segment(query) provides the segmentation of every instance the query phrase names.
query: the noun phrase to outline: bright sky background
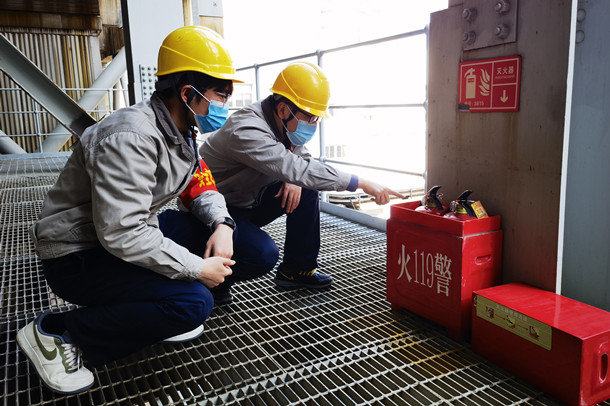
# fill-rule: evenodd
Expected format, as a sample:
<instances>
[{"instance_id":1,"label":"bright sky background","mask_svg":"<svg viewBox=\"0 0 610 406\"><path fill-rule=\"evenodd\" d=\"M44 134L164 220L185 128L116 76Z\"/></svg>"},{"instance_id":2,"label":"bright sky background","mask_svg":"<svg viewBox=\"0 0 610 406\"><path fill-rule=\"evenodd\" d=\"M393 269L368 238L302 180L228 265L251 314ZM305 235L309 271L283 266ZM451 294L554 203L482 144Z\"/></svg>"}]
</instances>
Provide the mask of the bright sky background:
<instances>
[{"instance_id":1,"label":"bright sky background","mask_svg":"<svg viewBox=\"0 0 610 406\"><path fill-rule=\"evenodd\" d=\"M447 7L447 0L310 0L306 1L284 0L223 0L224 36L236 66L240 67L310 52L393 35L423 28L429 23L429 13Z\"/></svg>"},{"instance_id":2,"label":"bright sky background","mask_svg":"<svg viewBox=\"0 0 610 406\"><path fill-rule=\"evenodd\" d=\"M237 68L299 55L422 29L429 24L430 13L447 7L447 0L310 0L306 1L282 0L223 0L224 38ZM426 39L425 34L375 45L326 54L323 58L323 69L329 79L331 90L330 105L346 105L423 103L426 98ZM325 143L328 148L342 148L344 155L335 159L380 167L387 167L421 173L425 170L426 115L424 107L402 108L371 108L331 109L331 119L325 120ZM423 187L423 178L334 164L339 169L379 181L398 189ZM277 75L287 63L268 66L260 69L260 98L265 98ZM306 145L314 157L319 156L320 150L318 135ZM253 84L254 80L253 70L239 72L240 78ZM308 61L316 63L315 57Z\"/></svg>"}]
</instances>

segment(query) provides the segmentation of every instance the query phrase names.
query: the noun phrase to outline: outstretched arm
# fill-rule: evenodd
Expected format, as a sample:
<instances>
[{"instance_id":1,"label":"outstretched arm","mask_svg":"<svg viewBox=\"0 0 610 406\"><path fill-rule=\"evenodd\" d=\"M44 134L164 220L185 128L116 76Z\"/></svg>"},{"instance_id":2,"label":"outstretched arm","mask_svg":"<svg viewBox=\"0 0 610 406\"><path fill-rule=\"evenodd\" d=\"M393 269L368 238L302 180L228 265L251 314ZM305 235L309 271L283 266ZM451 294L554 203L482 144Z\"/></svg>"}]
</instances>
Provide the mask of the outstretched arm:
<instances>
[{"instance_id":1,"label":"outstretched arm","mask_svg":"<svg viewBox=\"0 0 610 406\"><path fill-rule=\"evenodd\" d=\"M376 183L359 177L358 183L358 187L362 189L366 193L374 197L375 201L378 205L382 205L387 204L390 200L390 196L394 196L403 199L407 198L399 193L382 185Z\"/></svg>"}]
</instances>

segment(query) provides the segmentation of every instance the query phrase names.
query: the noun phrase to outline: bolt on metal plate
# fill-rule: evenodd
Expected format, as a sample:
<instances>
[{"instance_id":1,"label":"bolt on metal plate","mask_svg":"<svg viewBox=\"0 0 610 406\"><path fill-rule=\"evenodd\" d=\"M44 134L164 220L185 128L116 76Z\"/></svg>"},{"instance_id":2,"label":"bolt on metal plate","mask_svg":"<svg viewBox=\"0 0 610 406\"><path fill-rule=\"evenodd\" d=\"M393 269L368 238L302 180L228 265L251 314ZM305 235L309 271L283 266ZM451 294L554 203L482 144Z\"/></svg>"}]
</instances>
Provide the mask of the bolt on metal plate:
<instances>
[{"instance_id":1,"label":"bolt on metal plate","mask_svg":"<svg viewBox=\"0 0 610 406\"><path fill-rule=\"evenodd\" d=\"M146 99L150 98L155 90L155 84L157 80L155 74L157 70L155 66L148 66L140 65L140 78L141 82L142 98Z\"/></svg>"},{"instance_id":2,"label":"bolt on metal plate","mask_svg":"<svg viewBox=\"0 0 610 406\"><path fill-rule=\"evenodd\" d=\"M463 10L461 14L462 24L462 33L463 39L462 50L470 50L482 48L514 42L517 40L517 28L518 0L464 0L463 5Z\"/></svg>"}]
</instances>

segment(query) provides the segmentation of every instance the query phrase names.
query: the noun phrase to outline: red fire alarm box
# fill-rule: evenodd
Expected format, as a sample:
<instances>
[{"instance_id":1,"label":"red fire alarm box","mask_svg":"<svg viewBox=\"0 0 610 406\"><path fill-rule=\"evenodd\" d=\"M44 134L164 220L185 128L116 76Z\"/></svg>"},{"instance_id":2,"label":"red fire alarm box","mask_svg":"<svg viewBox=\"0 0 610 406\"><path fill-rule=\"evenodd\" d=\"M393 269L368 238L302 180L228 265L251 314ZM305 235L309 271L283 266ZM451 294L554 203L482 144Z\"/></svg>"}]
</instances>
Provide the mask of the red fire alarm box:
<instances>
[{"instance_id":1,"label":"red fire alarm box","mask_svg":"<svg viewBox=\"0 0 610 406\"><path fill-rule=\"evenodd\" d=\"M551 395L570 405L592 405L610 398L610 377L608 371L608 356L610 352L610 313L602 310L550 292L519 283L513 283L474 292L474 305L472 317L472 346L473 350L514 374L530 382Z\"/></svg>"},{"instance_id":2,"label":"red fire alarm box","mask_svg":"<svg viewBox=\"0 0 610 406\"><path fill-rule=\"evenodd\" d=\"M408 202L392 206L387 226L387 298L395 309L404 308L431 320L445 327L450 337L460 340L466 338L470 331L472 296L473 291L498 284L501 278L501 262L502 234L499 216L462 221L414 210L419 206L419 202Z\"/></svg>"}]
</instances>

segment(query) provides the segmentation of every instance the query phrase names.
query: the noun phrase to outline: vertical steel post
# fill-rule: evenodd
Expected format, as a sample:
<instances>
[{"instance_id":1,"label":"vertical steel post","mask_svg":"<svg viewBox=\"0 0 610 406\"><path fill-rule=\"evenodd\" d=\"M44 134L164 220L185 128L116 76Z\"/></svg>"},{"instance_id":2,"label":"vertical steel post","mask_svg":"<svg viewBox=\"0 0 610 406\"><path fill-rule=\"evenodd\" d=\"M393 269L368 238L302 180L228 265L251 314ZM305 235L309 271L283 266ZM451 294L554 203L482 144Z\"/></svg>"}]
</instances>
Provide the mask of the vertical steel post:
<instances>
[{"instance_id":1,"label":"vertical steel post","mask_svg":"<svg viewBox=\"0 0 610 406\"><path fill-rule=\"evenodd\" d=\"M325 147L325 129L324 124L325 126L324 120L320 120L319 129L318 128L319 134L319 149L320 147L319 156L320 162L326 162ZM316 52L317 59L317 63L322 69L323 61L323 54L324 54L322 50L318 49ZM326 202L329 200L328 196L328 192L323 191L321 194L321 201Z\"/></svg>"},{"instance_id":2,"label":"vertical steel post","mask_svg":"<svg viewBox=\"0 0 610 406\"><path fill-rule=\"evenodd\" d=\"M427 176L428 160L428 99L429 77L429 25L426 25L424 29L426 42L425 63L425 96L424 103L425 117L424 115L425 123L424 127L425 129L425 135L424 133L425 141L425 145L424 149L425 153L424 160L424 169L423 173L424 183L424 190L428 190Z\"/></svg>"},{"instance_id":3,"label":"vertical steel post","mask_svg":"<svg viewBox=\"0 0 610 406\"><path fill-rule=\"evenodd\" d=\"M254 99L258 101L260 98L260 92L259 73L259 67L256 63L254 66L255 80L255 96L257 97Z\"/></svg>"},{"instance_id":4,"label":"vertical steel post","mask_svg":"<svg viewBox=\"0 0 610 406\"><path fill-rule=\"evenodd\" d=\"M35 101L34 100L35 121L36 133L38 141L39 147L38 153L42 153L43 149L42 148L42 133L40 121L40 108L39 104Z\"/></svg>"}]
</instances>

